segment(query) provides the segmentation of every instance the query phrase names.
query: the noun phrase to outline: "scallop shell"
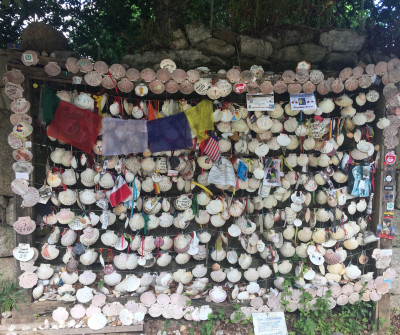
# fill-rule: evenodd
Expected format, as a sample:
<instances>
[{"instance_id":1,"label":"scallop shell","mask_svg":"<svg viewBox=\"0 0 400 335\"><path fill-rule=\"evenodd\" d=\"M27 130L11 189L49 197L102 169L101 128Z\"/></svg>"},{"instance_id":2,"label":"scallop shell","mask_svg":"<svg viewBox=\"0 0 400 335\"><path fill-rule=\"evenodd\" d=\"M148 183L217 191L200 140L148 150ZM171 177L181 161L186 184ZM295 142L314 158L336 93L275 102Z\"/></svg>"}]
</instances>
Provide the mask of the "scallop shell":
<instances>
[{"instance_id":1,"label":"scallop shell","mask_svg":"<svg viewBox=\"0 0 400 335\"><path fill-rule=\"evenodd\" d=\"M212 290L210 290L209 295L210 299L214 302L217 303L221 303L226 300L227 294L223 289L221 286L214 286Z\"/></svg>"},{"instance_id":2,"label":"scallop shell","mask_svg":"<svg viewBox=\"0 0 400 335\"><path fill-rule=\"evenodd\" d=\"M79 276L79 282L82 284L87 286L92 284L95 282L96 278L96 274L90 270L86 270L81 274Z\"/></svg>"},{"instance_id":3,"label":"scallop shell","mask_svg":"<svg viewBox=\"0 0 400 335\"><path fill-rule=\"evenodd\" d=\"M75 272L71 273L65 272L64 271L61 275L61 279L65 284L69 284L72 285L77 282L79 277L78 274Z\"/></svg>"},{"instance_id":4,"label":"scallop shell","mask_svg":"<svg viewBox=\"0 0 400 335\"><path fill-rule=\"evenodd\" d=\"M105 327L107 323L107 318L101 313L99 313L92 316L88 319L88 327L93 330L99 330Z\"/></svg>"}]
</instances>

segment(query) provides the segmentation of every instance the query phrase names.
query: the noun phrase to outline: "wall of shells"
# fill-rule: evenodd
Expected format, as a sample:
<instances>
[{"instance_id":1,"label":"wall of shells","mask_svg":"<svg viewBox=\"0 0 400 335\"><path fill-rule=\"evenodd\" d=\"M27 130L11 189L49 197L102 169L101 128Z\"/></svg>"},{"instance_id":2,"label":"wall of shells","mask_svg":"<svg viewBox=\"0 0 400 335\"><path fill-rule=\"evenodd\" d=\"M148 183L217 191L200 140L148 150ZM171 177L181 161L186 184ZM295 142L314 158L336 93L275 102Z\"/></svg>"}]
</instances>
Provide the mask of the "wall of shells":
<instances>
[{"instance_id":1,"label":"wall of shells","mask_svg":"<svg viewBox=\"0 0 400 335\"><path fill-rule=\"evenodd\" d=\"M331 308L362 300L378 301L390 289L385 279L394 279L396 273L389 267L390 261L376 249L376 223L372 223L375 187L382 187L373 183L377 155L380 150L375 132L388 127L398 128L397 116L383 117L379 104L384 100L381 93L393 90L397 83L382 85L383 77L400 66L400 60L342 70L337 78L327 78L318 70L310 70L305 62L299 64L299 69L270 77L258 65L241 72L237 69L211 74L202 68L186 71L177 68L171 60L162 61L159 71L126 69L122 65L69 58L64 67L77 77L63 89L50 86L59 98L82 108L93 110L96 104L93 95L100 95L98 86L103 85L101 109L112 118L146 119L150 103L165 117L187 110L204 98L213 100L213 114L222 160L229 160L236 174L240 162L248 168L248 179L236 178L237 186L209 183L208 177L215 163L197 149L106 157L102 155L102 130L93 149L93 157L45 135L45 128L31 121L39 116L40 98L37 90L31 102L25 100L20 86L25 78L21 72L11 69L5 74L6 93L11 100L13 131L9 136L9 143L14 149L14 171L36 175L33 183L20 178L12 182L12 191L23 198L23 206L36 208L34 217L20 217L13 226L18 234L36 234L36 245L17 245L14 252L24 272L19 279L20 287L32 289L33 300L60 300L60 306L52 315L58 326L87 326L98 329L117 320L127 325L142 323L145 316L195 320L206 320L215 303L240 300L246 317L255 311L296 311L300 305L301 290L306 290L316 297L332 290ZM275 93L274 111L249 112L246 107L245 93ZM113 208L108 200L120 170L133 194ZM300 111L291 109L289 94L315 93L318 108ZM290 276L293 284L289 305L283 305L280 300L283 281ZM58 76L64 66L53 62L43 68L49 76ZM189 306L190 299L203 301L202 306ZM24 65L35 66L36 53L29 52L35 60ZM129 296L125 306L117 298ZM122 111L114 100L121 96ZM381 276L376 277L376 269L385 270ZM169 176L169 170L177 171L177 176ZM155 179L161 192L155 193ZM277 184L273 186L264 185L267 181Z\"/></svg>"}]
</instances>

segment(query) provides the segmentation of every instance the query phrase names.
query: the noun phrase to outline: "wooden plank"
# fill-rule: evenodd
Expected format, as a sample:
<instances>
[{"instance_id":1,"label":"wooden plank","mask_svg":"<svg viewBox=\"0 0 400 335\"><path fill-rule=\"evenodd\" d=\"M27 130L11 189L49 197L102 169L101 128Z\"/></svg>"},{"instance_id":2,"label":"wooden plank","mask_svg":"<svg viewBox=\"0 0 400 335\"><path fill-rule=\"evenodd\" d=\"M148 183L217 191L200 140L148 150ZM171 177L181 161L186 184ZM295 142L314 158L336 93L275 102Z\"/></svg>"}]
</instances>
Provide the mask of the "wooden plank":
<instances>
[{"instance_id":1,"label":"wooden plank","mask_svg":"<svg viewBox=\"0 0 400 335\"><path fill-rule=\"evenodd\" d=\"M379 334L384 335L386 335L389 329L391 323L390 308L390 293L386 293L381 299L378 303L378 307L379 311L378 310L379 318L378 328L379 330Z\"/></svg>"},{"instance_id":2,"label":"wooden plank","mask_svg":"<svg viewBox=\"0 0 400 335\"><path fill-rule=\"evenodd\" d=\"M383 189L385 178L384 172L385 174L384 158L387 151L383 142L383 131L379 129L375 129L375 136L374 136L376 143L380 145L379 158L376 167L375 190L375 200L372 219L371 230L375 232L378 224L383 222L384 212L386 209L386 205L384 202ZM389 330L390 322L390 294L385 294L380 301L377 302L375 313L375 320L379 334L385 334ZM385 113L385 100L382 96L378 102L376 110L375 110L378 118L384 117ZM382 239L378 241L377 248L384 249L392 249L392 240ZM381 270L377 270L377 276L382 275L383 271ZM393 174L393 181L397 180ZM387 322L382 323L383 320L387 320Z\"/></svg>"},{"instance_id":3,"label":"wooden plank","mask_svg":"<svg viewBox=\"0 0 400 335\"><path fill-rule=\"evenodd\" d=\"M38 54L38 60L39 60L37 64L42 65L47 65L48 62L57 62L57 63L61 68L66 70L65 64L65 60L60 59L46 56L42 56ZM6 54L9 59L12 59L16 61L21 61L21 57L23 53L22 51L8 49Z\"/></svg>"}]
</instances>

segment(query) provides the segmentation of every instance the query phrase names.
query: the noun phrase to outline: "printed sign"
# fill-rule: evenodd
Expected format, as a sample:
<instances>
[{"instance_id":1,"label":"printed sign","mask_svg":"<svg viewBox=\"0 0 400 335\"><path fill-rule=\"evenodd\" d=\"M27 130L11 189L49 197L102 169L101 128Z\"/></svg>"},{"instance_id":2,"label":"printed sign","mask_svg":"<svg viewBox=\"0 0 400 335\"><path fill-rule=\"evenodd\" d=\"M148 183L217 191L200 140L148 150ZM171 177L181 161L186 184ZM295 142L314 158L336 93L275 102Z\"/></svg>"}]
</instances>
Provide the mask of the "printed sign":
<instances>
[{"instance_id":1,"label":"printed sign","mask_svg":"<svg viewBox=\"0 0 400 335\"><path fill-rule=\"evenodd\" d=\"M287 335L288 333L285 319L284 312L270 312L268 313L254 313L252 314L254 330L254 335Z\"/></svg>"},{"instance_id":2,"label":"printed sign","mask_svg":"<svg viewBox=\"0 0 400 335\"><path fill-rule=\"evenodd\" d=\"M390 202L391 203L387 203L387 210L394 210L394 203Z\"/></svg>"},{"instance_id":3,"label":"printed sign","mask_svg":"<svg viewBox=\"0 0 400 335\"><path fill-rule=\"evenodd\" d=\"M273 111L274 109L274 95L272 94L258 94L252 95L246 94L247 106L248 111Z\"/></svg>"},{"instance_id":4,"label":"printed sign","mask_svg":"<svg viewBox=\"0 0 400 335\"><path fill-rule=\"evenodd\" d=\"M396 155L395 155L394 151L389 151L385 156L385 162L387 165L391 165L395 163L396 159Z\"/></svg>"},{"instance_id":5,"label":"printed sign","mask_svg":"<svg viewBox=\"0 0 400 335\"><path fill-rule=\"evenodd\" d=\"M314 95L315 94L311 94L299 93L301 94L294 95L290 95L291 109L294 110L301 110L316 109L316 99Z\"/></svg>"}]
</instances>

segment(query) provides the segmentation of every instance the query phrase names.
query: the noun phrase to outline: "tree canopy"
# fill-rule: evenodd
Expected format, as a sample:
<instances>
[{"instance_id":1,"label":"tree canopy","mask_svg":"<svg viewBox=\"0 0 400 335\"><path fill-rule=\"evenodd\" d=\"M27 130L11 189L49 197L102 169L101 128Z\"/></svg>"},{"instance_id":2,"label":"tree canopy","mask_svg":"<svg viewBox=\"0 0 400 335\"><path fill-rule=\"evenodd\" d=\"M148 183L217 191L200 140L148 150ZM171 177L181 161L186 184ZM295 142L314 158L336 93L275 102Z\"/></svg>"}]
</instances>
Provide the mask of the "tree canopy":
<instances>
[{"instance_id":1,"label":"tree canopy","mask_svg":"<svg viewBox=\"0 0 400 335\"><path fill-rule=\"evenodd\" d=\"M173 30L180 28L193 20L199 20L213 29L230 28L237 32L258 36L266 31L284 26L305 26L318 29L333 28L350 28L369 35L369 40L377 47L382 47L398 53L400 49L400 2L395 0L219 0L94 0L1 0L0 11L0 35L1 47L6 47L7 43L19 41L23 30L29 22L42 21L48 23L65 34L70 42L70 48L83 56L89 56L95 60L102 59L111 62L118 62L123 54L163 48L168 45Z\"/></svg>"}]
</instances>

